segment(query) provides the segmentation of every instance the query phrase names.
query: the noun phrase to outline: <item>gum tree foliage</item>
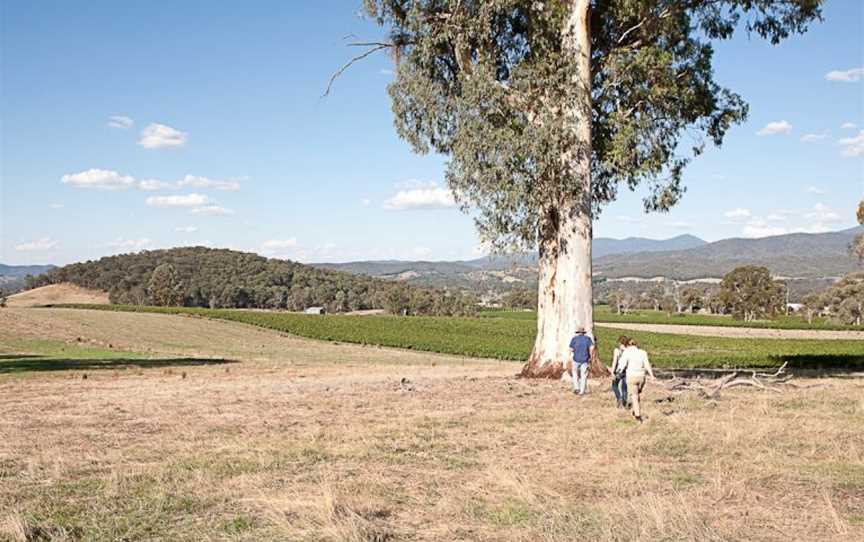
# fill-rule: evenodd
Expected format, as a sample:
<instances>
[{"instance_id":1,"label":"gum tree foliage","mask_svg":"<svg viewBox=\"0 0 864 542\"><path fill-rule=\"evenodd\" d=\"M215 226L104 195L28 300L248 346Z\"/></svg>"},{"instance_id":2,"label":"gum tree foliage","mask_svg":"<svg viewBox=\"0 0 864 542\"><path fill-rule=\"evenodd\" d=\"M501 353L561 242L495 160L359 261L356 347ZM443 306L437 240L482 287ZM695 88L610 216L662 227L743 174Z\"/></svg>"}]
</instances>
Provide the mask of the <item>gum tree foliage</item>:
<instances>
[{"instance_id":1,"label":"gum tree foliage","mask_svg":"<svg viewBox=\"0 0 864 542\"><path fill-rule=\"evenodd\" d=\"M370 47L351 62L388 48L396 61L395 78L389 89L397 133L419 153L437 152L448 157L445 180L464 210L471 210L482 239L497 250L539 249L538 330L534 350L522 373L526 376L558 377L563 370L567 340L575 327L592 327L591 242L593 217L624 188L646 187L645 211L665 211L675 205L685 191L681 178L686 164L709 144L720 145L730 126L746 119L748 108L741 96L714 81L712 41L728 39L741 28L776 44L791 34L804 32L810 22L820 17L820 0L364 0L365 11L387 30L388 39L379 43L354 44Z\"/></svg>"},{"instance_id":2,"label":"gum tree foliage","mask_svg":"<svg viewBox=\"0 0 864 542\"><path fill-rule=\"evenodd\" d=\"M184 301L184 290L180 275L174 266L169 263L164 263L159 265L154 269L149 281L147 290L152 303L157 306L182 306Z\"/></svg>"},{"instance_id":3,"label":"gum tree foliage","mask_svg":"<svg viewBox=\"0 0 864 542\"><path fill-rule=\"evenodd\" d=\"M445 179L461 203L477 211L477 226L484 239L499 248L535 248L540 240L541 225L562 199L575 197L580 185L559 158L574 147L573 128L561 105L574 101L579 88L569 83L576 63L562 48L562 34L571 1L499 0L364 0L366 12L389 30L389 41L371 46L391 48L398 67L389 89L397 132L420 153L432 151L449 156ZM645 210L660 211L671 208L683 194L682 172L691 157L701 153L707 141L719 146L730 126L745 119L748 109L742 97L713 80L711 40L728 40L738 28L776 43L794 33L805 32L808 23L820 16L820 0L617 0L592 2L590 19L592 131L592 201L595 211L615 198L621 185L634 190L643 181L650 189L644 201Z\"/></svg>"},{"instance_id":4,"label":"gum tree foliage","mask_svg":"<svg viewBox=\"0 0 864 542\"><path fill-rule=\"evenodd\" d=\"M742 266L731 271L724 276L720 286L720 300L727 312L731 313L734 318L749 321L766 318L771 318L783 312L785 307L785 287L783 283L773 279L768 269L764 267L752 266Z\"/></svg>"},{"instance_id":5,"label":"gum tree foliage","mask_svg":"<svg viewBox=\"0 0 864 542\"><path fill-rule=\"evenodd\" d=\"M864 263L864 234L859 234L855 239L851 247L852 254L858 257L860 262ZM859 225L864 225L864 199L862 199L858 206L856 216Z\"/></svg>"}]
</instances>

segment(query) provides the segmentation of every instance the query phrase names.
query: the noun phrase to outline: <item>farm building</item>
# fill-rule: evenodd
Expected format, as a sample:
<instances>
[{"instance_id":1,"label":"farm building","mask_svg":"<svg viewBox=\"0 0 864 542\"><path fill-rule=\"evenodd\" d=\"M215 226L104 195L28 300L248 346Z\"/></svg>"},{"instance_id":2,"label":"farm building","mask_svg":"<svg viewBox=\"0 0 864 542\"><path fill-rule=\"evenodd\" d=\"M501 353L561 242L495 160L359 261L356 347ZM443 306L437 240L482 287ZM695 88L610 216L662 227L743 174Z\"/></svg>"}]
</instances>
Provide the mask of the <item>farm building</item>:
<instances>
[{"instance_id":1,"label":"farm building","mask_svg":"<svg viewBox=\"0 0 864 542\"><path fill-rule=\"evenodd\" d=\"M325 307L321 306L317 306L313 307L309 307L305 309L304 313L307 314L319 315L326 314L326 310Z\"/></svg>"}]
</instances>

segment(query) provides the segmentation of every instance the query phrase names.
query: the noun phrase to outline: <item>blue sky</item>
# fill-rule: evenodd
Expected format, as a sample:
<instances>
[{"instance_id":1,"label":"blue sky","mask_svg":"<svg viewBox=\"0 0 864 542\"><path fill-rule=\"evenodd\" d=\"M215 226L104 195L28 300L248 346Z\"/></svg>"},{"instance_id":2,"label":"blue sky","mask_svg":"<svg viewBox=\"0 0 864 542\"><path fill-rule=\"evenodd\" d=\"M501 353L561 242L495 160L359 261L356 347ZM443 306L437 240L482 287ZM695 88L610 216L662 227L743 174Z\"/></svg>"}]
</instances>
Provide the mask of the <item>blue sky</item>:
<instances>
[{"instance_id":1,"label":"blue sky","mask_svg":"<svg viewBox=\"0 0 864 542\"><path fill-rule=\"evenodd\" d=\"M386 90L392 65L384 54L355 65L337 81L329 98L320 99L329 76L355 52L344 45L346 35L375 40L382 31L357 15L360 0L276 2L78 2L38 0L2 2L0 121L0 263L65 263L139 249L202 244L246 250L308 262L365 259L464 259L482 254L470 217L453 208L442 184L444 157L415 155L394 133ZM827 0L824 22L776 47L744 34L717 46L715 66L718 81L742 94L752 107L748 122L731 130L722 149L711 149L686 170L686 198L669 215L643 215L640 193L625 193L598 218L595 236L665 238L687 232L711 240L734 236L760 236L795 231L840 230L854 225L854 208L864 193L864 11L858 0Z\"/></svg>"}]
</instances>

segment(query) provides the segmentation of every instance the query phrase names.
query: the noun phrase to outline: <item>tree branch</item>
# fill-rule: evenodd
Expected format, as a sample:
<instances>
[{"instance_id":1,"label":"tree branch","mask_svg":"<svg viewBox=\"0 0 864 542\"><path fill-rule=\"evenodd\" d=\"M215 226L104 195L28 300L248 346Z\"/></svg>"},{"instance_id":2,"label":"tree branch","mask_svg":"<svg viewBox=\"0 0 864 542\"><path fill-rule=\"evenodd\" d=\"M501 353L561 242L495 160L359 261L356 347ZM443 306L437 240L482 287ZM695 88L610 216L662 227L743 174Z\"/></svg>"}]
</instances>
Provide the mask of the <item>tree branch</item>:
<instances>
[{"instance_id":1,"label":"tree branch","mask_svg":"<svg viewBox=\"0 0 864 542\"><path fill-rule=\"evenodd\" d=\"M349 44L349 46L371 46L370 49L353 58L333 74L329 80L325 91L320 98L324 98L328 96L335 80L351 66L355 63L363 59L380 50L389 48L394 46L394 44L388 43L358 43L354 44Z\"/></svg>"}]
</instances>

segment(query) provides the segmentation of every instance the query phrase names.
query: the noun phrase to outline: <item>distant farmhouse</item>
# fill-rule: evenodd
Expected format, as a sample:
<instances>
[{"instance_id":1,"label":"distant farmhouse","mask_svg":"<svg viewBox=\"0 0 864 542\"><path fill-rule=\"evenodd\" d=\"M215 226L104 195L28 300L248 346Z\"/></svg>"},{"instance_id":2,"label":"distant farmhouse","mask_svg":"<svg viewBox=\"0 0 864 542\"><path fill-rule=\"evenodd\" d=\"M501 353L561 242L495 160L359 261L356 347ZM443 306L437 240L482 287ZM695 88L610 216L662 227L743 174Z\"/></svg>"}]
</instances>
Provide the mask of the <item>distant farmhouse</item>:
<instances>
[{"instance_id":1,"label":"distant farmhouse","mask_svg":"<svg viewBox=\"0 0 864 542\"><path fill-rule=\"evenodd\" d=\"M325 307L321 306L315 306L313 307L309 307L305 309L304 313L306 314L317 315L321 315L326 314L326 310Z\"/></svg>"}]
</instances>

